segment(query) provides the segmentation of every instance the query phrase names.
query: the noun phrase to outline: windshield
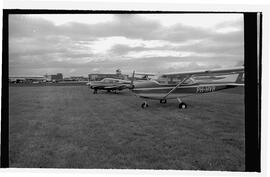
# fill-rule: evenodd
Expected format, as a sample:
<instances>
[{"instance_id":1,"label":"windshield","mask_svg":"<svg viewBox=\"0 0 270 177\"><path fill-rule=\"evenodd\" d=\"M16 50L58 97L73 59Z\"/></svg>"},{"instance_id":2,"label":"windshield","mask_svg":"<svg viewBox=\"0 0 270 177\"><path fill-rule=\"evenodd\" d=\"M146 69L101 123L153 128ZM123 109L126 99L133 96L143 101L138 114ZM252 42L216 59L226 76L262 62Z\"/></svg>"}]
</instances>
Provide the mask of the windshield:
<instances>
[{"instance_id":1,"label":"windshield","mask_svg":"<svg viewBox=\"0 0 270 177\"><path fill-rule=\"evenodd\" d=\"M106 78L105 78L101 80L101 82L110 83L112 81Z\"/></svg>"},{"instance_id":2,"label":"windshield","mask_svg":"<svg viewBox=\"0 0 270 177\"><path fill-rule=\"evenodd\" d=\"M101 82L110 83L118 83L120 81L113 79L109 78L105 78L101 80Z\"/></svg>"}]
</instances>

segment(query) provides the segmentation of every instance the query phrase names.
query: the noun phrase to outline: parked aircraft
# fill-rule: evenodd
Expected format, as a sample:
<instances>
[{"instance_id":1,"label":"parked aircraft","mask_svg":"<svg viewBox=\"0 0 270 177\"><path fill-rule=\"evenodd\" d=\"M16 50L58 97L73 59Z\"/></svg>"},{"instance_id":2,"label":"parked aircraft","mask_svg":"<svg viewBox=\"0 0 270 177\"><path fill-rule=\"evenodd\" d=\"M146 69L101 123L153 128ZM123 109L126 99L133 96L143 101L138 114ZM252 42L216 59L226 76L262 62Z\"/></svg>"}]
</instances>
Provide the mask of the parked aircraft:
<instances>
[{"instance_id":1,"label":"parked aircraft","mask_svg":"<svg viewBox=\"0 0 270 177\"><path fill-rule=\"evenodd\" d=\"M86 85L87 85L92 89L94 90L93 94L96 94L98 90L107 90L108 92L113 91L116 93L117 90L120 91L124 89L126 89L131 88L131 84L130 86L131 81L118 79L110 78L105 78L100 81L92 81L87 83Z\"/></svg>"},{"instance_id":2,"label":"parked aircraft","mask_svg":"<svg viewBox=\"0 0 270 177\"><path fill-rule=\"evenodd\" d=\"M159 79L155 80L152 79L141 82L137 82L131 81L132 88L132 92L133 92L140 97L145 99L160 100L160 103L165 104L168 99L177 99L179 103L179 108L184 110L188 106L180 99L185 96L206 93L218 91L220 90L232 88L240 86L244 86L244 80L243 82L244 72L244 67L239 67L237 68L222 69L218 69L199 71L183 72L175 73L163 74L158 78L167 78L168 80L172 78L182 78L177 84L160 84ZM205 79L197 81L193 78L197 78L201 75L203 79L207 76L219 76L223 74L226 75L236 75L235 80L233 81L228 81L224 80L222 83L222 77L217 83L216 80L218 79L214 79L210 83L208 78L206 83L201 81ZM149 107L147 101L144 101L141 106L143 108ZM135 72L134 70L133 75L134 79Z\"/></svg>"}]
</instances>

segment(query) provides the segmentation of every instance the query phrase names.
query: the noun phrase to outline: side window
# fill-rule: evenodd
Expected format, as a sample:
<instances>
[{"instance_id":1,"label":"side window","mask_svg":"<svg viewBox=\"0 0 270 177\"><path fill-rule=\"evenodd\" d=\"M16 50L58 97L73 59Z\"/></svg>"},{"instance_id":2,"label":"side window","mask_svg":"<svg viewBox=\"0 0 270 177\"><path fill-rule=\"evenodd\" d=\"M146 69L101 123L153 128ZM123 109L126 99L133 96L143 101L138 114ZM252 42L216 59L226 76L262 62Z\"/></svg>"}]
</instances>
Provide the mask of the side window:
<instances>
[{"instance_id":1,"label":"side window","mask_svg":"<svg viewBox=\"0 0 270 177\"><path fill-rule=\"evenodd\" d=\"M110 83L110 80L106 79L104 79L105 84L106 83Z\"/></svg>"},{"instance_id":2,"label":"side window","mask_svg":"<svg viewBox=\"0 0 270 177\"><path fill-rule=\"evenodd\" d=\"M183 83L188 84L193 84L195 82L190 78L188 79Z\"/></svg>"}]
</instances>

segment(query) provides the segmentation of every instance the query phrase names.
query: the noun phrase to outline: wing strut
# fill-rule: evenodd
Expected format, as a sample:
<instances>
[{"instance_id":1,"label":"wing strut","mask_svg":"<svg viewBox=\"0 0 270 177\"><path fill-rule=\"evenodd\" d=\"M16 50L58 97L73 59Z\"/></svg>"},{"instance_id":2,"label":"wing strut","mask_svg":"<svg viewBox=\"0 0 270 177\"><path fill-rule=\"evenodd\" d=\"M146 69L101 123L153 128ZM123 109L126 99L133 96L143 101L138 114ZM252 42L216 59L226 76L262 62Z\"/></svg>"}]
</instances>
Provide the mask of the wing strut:
<instances>
[{"instance_id":1,"label":"wing strut","mask_svg":"<svg viewBox=\"0 0 270 177\"><path fill-rule=\"evenodd\" d=\"M181 81L171 90L162 98L165 99L174 91L174 90L180 86L188 79L193 75L189 75L187 76Z\"/></svg>"}]
</instances>

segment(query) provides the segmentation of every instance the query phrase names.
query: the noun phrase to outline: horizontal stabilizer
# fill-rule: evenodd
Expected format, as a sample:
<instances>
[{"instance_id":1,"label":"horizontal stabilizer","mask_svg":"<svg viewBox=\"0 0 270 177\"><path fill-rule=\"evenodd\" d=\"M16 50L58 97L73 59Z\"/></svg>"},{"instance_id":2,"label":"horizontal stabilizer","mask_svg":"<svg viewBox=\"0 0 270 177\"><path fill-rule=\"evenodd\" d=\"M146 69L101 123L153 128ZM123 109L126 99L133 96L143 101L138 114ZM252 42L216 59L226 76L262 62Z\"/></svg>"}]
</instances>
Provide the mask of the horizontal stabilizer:
<instances>
[{"instance_id":1,"label":"horizontal stabilizer","mask_svg":"<svg viewBox=\"0 0 270 177\"><path fill-rule=\"evenodd\" d=\"M226 85L233 86L244 86L244 84L240 83L230 83L232 84L228 84Z\"/></svg>"}]
</instances>

